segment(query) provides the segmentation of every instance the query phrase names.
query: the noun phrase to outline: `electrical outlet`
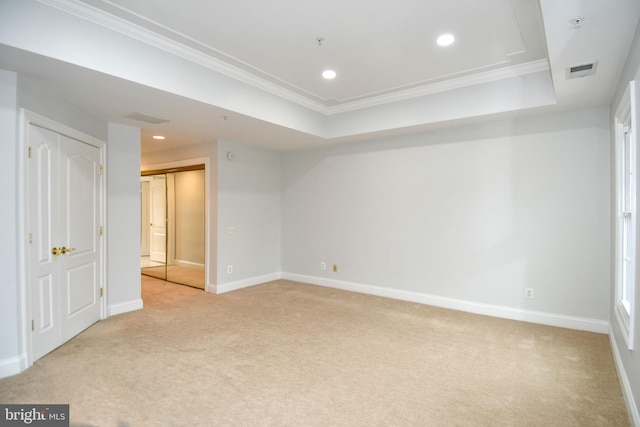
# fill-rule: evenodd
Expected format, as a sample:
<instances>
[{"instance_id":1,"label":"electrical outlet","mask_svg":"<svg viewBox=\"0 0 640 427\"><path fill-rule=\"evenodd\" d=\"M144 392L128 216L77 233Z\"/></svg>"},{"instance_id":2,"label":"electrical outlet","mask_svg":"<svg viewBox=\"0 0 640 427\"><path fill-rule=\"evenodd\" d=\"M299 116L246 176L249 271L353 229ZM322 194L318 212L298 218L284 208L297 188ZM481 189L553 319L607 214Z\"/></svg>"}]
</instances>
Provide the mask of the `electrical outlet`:
<instances>
[{"instance_id":1,"label":"electrical outlet","mask_svg":"<svg viewBox=\"0 0 640 427\"><path fill-rule=\"evenodd\" d=\"M227 268L227 274L232 274L233 272L233 267L232 265L228 265Z\"/></svg>"},{"instance_id":2,"label":"electrical outlet","mask_svg":"<svg viewBox=\"0 0 640 427\"><path fill-rule=\"evenodd\" d=\"M531 299L533 299L534 298L533 289L534 288L525 288L525 297Z\"/></svg>"},{"instance_id":3,"label":"electrical outlet","mask_svg":"<svg viewBox=\"0 0 640 427\"><path fill-rule=\"evenodd\" d=\"M326 264L325 262L321 262L320 265L320 269L323 271L327 270L326 269Z\"/></svg>"},{"instance_id":4,"label":"electrical outlet","mask_svg":"<svg viewBox=\"0 0 640 427\"><path fill-rule=\"evenodd\" d=\"M337 264L333 264L333 272L337 272L338 270Z\"/></svg>"}]
</instances>

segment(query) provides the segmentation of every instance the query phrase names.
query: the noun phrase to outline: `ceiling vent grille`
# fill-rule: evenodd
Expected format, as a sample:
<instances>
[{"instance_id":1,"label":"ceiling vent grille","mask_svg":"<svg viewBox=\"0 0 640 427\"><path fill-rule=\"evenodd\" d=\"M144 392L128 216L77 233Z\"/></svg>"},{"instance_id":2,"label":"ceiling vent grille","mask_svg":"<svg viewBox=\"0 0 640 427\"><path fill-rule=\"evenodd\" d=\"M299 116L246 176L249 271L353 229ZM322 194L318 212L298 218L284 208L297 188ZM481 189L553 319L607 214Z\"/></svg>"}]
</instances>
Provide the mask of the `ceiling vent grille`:
<instances>
[{"instance_id":1,"label":"ceiling vent grille","mask_svg":"<svg viewBox=\"0 0 640 427\"><path fill-rule=\"evenodd\" d=\"M596 62L584 64L568 67L566 70L566 78L568 79L584 77L594 75L596 71L598 63Z\"/></svg>"},{"instance_id":2,"label":"ceiling vent grille","mask_svg":"<svg viewBox=\"0 0 640 427\"><path fill-rule=\"evenodd\" d=\"M134 120L152 124L157 124L169 122L170 120L162 118L139 112L135 112L127 115L124 117Z\"/></svg>"}]
</instances>

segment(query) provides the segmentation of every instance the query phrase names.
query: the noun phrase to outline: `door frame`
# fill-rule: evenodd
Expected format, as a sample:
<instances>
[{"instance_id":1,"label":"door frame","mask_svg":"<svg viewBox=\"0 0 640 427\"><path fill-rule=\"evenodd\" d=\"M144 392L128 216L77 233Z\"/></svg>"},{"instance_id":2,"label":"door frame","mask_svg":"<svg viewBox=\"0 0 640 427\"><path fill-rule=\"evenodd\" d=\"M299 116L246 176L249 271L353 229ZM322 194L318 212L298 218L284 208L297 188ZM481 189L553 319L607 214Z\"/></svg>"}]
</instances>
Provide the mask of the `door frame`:
<instances>
[{"instance_id":1,"label":"door frame","mask_svg":"<svg viewBox=\"0 0 640 427\"><path fill-rule=\"evenodd\" d=\"M32 309L31 304L31 272L29 260L29 171L28 167L29 133L29 126L33 125L44 128L98 148L100 152L100 163L102 167L102 172L99 184L101 196L99 212L101 225L105 231L107 224L107 217L106 176L107 172L106 155L106 142L23 108L20 111L19 125L17 166L18 170L18 183L17 224L22 238L18 239L19 250L18 257L19 270L18 303L19 330L21 361L21 371L33 366L33 338L31 332ZM100 321L106 318L106 303L108 295L108 290L106 278L107 265L106 250L106 231L98 242L100 253L100 269L98 276L103 293L100 303Z\"/></svg>"},{"instance_id":2,"label":"door frame","mask_svg":"<svg viewBox=\"0 0 640 427\"><path fill-rule=\"evenodd\" d=\"M204 172L205 176L204 180L205 194L205 278L204 291L215 293L215 286L210 286L209 278L213 267L210 261L211 236L210 209L210 172L210 157L202 157L156 164L141 165L141 172L157 171L170 172L170 169L177 168L200 165L205 164Z\"/></svg>"},{"instance_id":3,"label":"door frame","mask_svg":"<svg viewBox=\"0 0 640 427\"><path fill-rule=\"evenodd\" d=\"M141 217L140 221L141 229L141 256L149 256L150 250L149 236L150 232L149 221L150 216L149 213L149 184L150 180L142 176L140 181L141 187L140 193L141 195Z\"/></svg>"},{"instance_id":4,"label":"door frame","mask_svg":"<svg viewBox=\"0 0 640 427\"><path fill-rule=\"evenodd\" d=\"M168 210L167 181L168 177L165 173L161 179L157 174L150 177L154 178L149 182L150 186L149 191L149 233L150 237L149 250L149 260L167 265L169 261L168 247L169 226L167 219L169 216ZM161 236L162 244L156 244L156 236ZM161 226L156 225L161 221Z\"/></svg>"}]
</instances>

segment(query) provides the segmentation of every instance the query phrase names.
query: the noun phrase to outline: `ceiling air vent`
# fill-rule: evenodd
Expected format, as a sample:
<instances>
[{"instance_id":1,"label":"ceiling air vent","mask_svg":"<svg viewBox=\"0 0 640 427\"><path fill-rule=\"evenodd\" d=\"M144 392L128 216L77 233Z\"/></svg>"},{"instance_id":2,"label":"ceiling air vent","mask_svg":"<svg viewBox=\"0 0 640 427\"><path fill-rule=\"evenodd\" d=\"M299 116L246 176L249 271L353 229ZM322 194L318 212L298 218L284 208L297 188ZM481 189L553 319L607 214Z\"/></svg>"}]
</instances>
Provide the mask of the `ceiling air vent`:
<instances>
[{"instance_id":1,"label":"ceiling air vent","mask_svg":"<svg viewBox=\"0 0 640 427\"><path fill-rule=\"evenodd\" d=\"M593 75L595 74L597 67L597 61L592 63L583 64L575 66L568 67L566 73L566 78L569 79L583 77Z\"/></svg>"},{"instance_id":2,"label":"ceiling air vent","mask_svg":"<svg viewBox=\"0 0 640 427\"><path fill-rule=\"evenodd\" d=\"M152 124L158 124L162 123L169 122L170 120L162 118L139 112L135 112L127 115L124 117L134 120Z\"/></svg>"}]
</instances>

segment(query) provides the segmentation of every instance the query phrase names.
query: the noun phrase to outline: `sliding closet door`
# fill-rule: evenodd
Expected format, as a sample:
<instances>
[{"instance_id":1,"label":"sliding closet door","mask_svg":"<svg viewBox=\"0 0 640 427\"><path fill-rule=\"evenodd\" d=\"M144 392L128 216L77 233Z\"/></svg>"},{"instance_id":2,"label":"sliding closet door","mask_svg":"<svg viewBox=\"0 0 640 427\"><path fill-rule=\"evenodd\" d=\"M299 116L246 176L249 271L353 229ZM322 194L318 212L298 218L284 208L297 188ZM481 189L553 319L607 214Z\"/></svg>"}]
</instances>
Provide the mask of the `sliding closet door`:
<instances>
[{"instance_id":1,"label":"sliding closet door","mask_svg":"<svg viewBox=\"0 0 640 427\"><path fill-rule=\"evenodd\" d=\"M173 178L168 188L168 198L171 202L169 212L170 233L173 232L173 236L169 238L170 246L168 252L171 256L167 269L167 280L174 282L204 289L205 253L205 177L204 170L189 171L172 173Z\"/></svg>"},{"instance_id":2,"label":"sliding closet door","mask_svg":"<svg viewBox=\"0 0 640 427\"><path fill-rule=\"evenodd\" d=\"M158 174L156 175L141 177L141 273L150 276L165 280L166 276L167 242L167 235L166 178L165 174Z\"/></svg>"},{"instance_id":3,"label":"sliding closet door","mask_svg":"<svg viewBox=\"0 0 640 427\"><path fill-rule=\"evenodd\" d=\"M167 234L166 225L167 221L166 208L166 178L162 175L154 176L150 183L150 247L150 261L164 264L166 261L166 252Z\"/></svg>"},{"instance_id":4,"label":"sliding closet door","mask_svg":"<svg viewBox=\"0 0 640 427\"><path fill-rule=\"evenodd\" d=\"M157 170L141 177L141 208L143 229L147 223L148 233L141 233L141 239L146 241L141 242L141 268L142 274L202 289L205 289L206 193L204 165L199 165L187 170Z\"/></svg>"}]
</instances>

